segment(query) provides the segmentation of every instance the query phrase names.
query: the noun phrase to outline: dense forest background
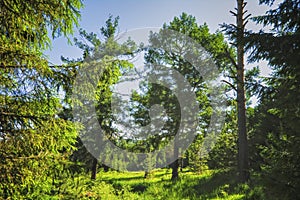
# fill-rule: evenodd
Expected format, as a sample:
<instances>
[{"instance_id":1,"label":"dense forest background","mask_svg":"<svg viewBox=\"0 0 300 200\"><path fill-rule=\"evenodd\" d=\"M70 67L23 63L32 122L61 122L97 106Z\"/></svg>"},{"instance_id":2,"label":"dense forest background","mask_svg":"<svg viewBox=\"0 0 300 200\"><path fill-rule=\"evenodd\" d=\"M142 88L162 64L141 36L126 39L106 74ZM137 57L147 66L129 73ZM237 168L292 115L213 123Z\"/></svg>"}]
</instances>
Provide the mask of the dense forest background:
<instances>
[{"instance_id":1,"label":"dense forest background","mask_svg":"<svg viewBox=\"0 0 300 200\"><path fill-rule=\"evenodd\" d=\"M300 0L283 0L274 8L274 0L259 0L260 4L272 6L263 16L250 16L247 12L247 1L236 0L237 6L230 11L236 19L236 24L222 24L219 31L212 33L207 24L198 25L194 16L184 13L164 25L157 33L149 33L149 47L129 39L122 43L118 42L119 17L109 16L105 24L99 26L100 35L80 29L80 38L72 38L74 27L79 26L80 11L84 3L80 0L19 1L1 0L0 5L0 169L0 199L300 199L300 141L299 137L300 123ZM178 71L193 87L196 103L182 108L179 101L169 88L144 80L128 99L128 111L131 121L120 114L119 118L125 124L117 126L112 103L114 99L112 87L120 81L133 81L127 76L134 68L132 61L140 52L144 53L145 71L155 71L157 65L165 65L168 69ZM208 60L191 60L191 54L201 57L199 49L178 40L183 35L191 39L202 47L219 71L224 92L224 121L218 135L212 135L215 144L207 149L206 137L210 134L209 124L216 110L214 106L214 91L209 87L209 83L192 63L207 65ZM92 152L84 143L94 144L100 141L85 108L92 105L95 110L95 117L105 138L100 138L103 145L108 140L120 148L136 154L141 153L148 155L142 163L134 163L114 157L109 153L101 154L101 148ZM51 65L42 53L51 47L51 40L58 37L68 37L82 52L82 58L62 58L64 65ZM180 126L182 112L191 113L196 105L198 126L194 128L195 137L186 151L180 152L180 140L175 135ZM167 158L151 153L164 147L175 140L171 153L176 159L166 166L158 168ZM127 132L125 126L145 126L153 120L165 121L161 131L152 132L158 128L150 126L148 131ZM254 63L266 60L272 71L269 77L261 77L259 67L245 69L245 63ZM76 85L76 77L87 76L96 85L91 93L89 85ZM271 30L257 32L246 29L249 19ZM165 76L171 85L183 85L170 75L157 72L156 77ZM166 111L164 119L152 115L153 109ZM128 172L137 165L141 165L143 171ZM73 99L75 90L84 97ZM256 104L251 104L250 99L255 96L258 100ZM181 91L181 95L186 95L185 91ZM74 112L74 107L81 112Z\"/></svg>"}]
</instances>

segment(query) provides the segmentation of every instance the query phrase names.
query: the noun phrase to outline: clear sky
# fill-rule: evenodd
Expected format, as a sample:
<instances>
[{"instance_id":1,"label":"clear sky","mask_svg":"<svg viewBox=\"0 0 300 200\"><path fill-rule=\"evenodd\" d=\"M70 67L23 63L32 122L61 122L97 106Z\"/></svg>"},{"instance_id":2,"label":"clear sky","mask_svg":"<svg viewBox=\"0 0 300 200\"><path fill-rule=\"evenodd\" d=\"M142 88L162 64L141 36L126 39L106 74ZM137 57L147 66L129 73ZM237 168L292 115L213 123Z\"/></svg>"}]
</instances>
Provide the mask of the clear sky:
<instances>
[{"instance_id":1,"label":"clear sky","mask_svg":"<svg viewBox=\"0 0 300 200\"><path fill-rule=\"evenodd\" d=\"M100 33L99 28L102 27L110 14L120 17L119 26L120 24L120 32L127 31L138 28L155 27L161 27L165 22L167 23L171 21L175 16L179 16L183 12L195 16L199 25L200 25L206 22L213 33L220 28L218 24L227 23L235 23L235 18L228 12L236 7L236 0L146 0L84 0L83 2L85 6L81 11L80 27L76 29L74 35L76 38L79 28L82 28L90 32ZM52 44L53 46L51 51L46 51L45 53L48 57L51 63L56 64L61 64L60 58L62 55L71 58L79 58L82 54L81 52L77 47L69 45L65 38L56 38ZM248 0L247 8L252 15L253 16L264 14L268 7L264 6L258 4L258 0ZM248 29L257 30L260 28L250 23L249 23Z\"/></svg>"}]
</instances>

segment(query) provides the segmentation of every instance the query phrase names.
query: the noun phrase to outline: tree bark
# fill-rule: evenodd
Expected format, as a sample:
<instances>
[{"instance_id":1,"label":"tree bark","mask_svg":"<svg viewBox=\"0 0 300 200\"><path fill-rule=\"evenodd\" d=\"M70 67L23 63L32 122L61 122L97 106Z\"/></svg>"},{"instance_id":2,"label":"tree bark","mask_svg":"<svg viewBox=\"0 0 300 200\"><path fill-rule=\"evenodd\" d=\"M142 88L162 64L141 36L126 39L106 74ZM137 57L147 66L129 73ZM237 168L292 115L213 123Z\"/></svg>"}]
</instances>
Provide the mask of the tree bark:
<instances>
[{"instance_id":1,"label":"tree bark","mask_svg":"<svg viewBox=\"0 0 300 200\"><path fill-rule=\"evenodd\" d=\"M171 166L172 168L172 175L171 180L175 180L178 179L179 175L178 174L178 170L179 166L178 159L177 160L173 162Z\"/></svg>"},{"instance_id":2,"label":"tree bark","mask_svg":"<svg viewBox=\"0 0 300 200\"><path fill-rule=\"evenodd\" d=\"M97 169L97 164L98 162L96 158L93 158L91 170L91 179L94 180L96 179Z\"/></svg>"},{"instance_id":3,"label":"tree bark","mask_svg":"<svg viewBox=\"0 0 300 200\"><path fill-rule=\"evenodd\" d=\"M178 161L179 155L179 151L177 143L178 143L176 136L174 139L174 158L176 158L176 159L171 165L172 171L172 175L171 180L175 180L179 177L178 173L179 165L179 159Z\"/></svg>"},{"instance_id":4,"label":"tree bark","mask_svg":"<svg viewBox=\"0 0 300 200\"><path fill-rule=\"evenodd\" d=\"M244 45L245 47L244 40L244 22L245 24L244 17L244 9L245 5L244 0L237 0L238 7L237 14L237 72L237 101L238 109L237 107L238 115L238 166L239 178L240 182L245 182L249 179L248 154L248 143L247 139L246 118L245 92L244 62L244 52L245 54Z\"/></svg>"}]
</instances>

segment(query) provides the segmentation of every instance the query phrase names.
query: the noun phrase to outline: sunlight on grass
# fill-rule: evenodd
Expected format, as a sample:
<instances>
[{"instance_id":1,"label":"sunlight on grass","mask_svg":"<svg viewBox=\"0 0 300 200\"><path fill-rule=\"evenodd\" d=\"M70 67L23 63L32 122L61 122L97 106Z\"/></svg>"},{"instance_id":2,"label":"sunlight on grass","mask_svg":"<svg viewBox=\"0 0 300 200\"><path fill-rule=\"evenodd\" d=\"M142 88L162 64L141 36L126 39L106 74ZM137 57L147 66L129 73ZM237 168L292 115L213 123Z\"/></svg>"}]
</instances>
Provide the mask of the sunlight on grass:
<instances>
[{"instance_id":1,"label":"sunlight on grass","mask_svg":"<svg viewBox=\"0 0 300 200\"><path fill-rule=\"evenodd\" d=\"M105 172L99 172L97 181L106 183L112 185L115 191L122 191L128 195L132 199L176 199L180 200L187 199L213 199L217 200L222 199L235 200L244 199L245 195L238 192L243 192L232 188L235 186L232 172L206 170L199 174L193 173L186 170L180 173L180 178L176 181L171 181L171 169L161 169L159 170L154 170L151 174L150 178L144 178L144 172L119 172L115 171Z\"/></svg>"}]
</instances>

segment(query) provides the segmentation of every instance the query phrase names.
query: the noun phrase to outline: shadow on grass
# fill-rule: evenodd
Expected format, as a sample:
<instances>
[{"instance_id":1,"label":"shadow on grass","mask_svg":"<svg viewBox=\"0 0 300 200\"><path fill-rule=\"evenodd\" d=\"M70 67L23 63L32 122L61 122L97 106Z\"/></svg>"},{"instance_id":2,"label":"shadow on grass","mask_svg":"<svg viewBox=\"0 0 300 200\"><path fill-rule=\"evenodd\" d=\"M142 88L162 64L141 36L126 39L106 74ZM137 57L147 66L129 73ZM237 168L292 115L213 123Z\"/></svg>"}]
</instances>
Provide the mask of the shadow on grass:
<instances>
[{"instance_id":1,"label":"shadow on grass","mask_svg":"<svg viewBox=\"0 0 300 200\"><path fill-rule=\"evenodd\" d=\"M111 183L118 181L129 181L138 180L145 179L141 176L138 176L134 177L116 177L110 178L112 177L108 178L102 178L102 180L106 182Z\"/></svg>"},{"instance_id":2,"label":"shadow on grass","mask_svg":"<svg viewBox=\"0 0 300 200\"><path fill-rule=\"evenodd\" d=\"M237 185L236 172L232 170L231 171L227 170L228 171L221 171L213 173L212 176L199 179L197 184L195 185L193 189L194 189L197 195L207 195L215 193L216 191L222 187L225 191L225 192L230 193L234 191L232 191Z\"/></svg>"},{"instance_id":3,"label":"shadow on grass","mask_svg":"<svg viewBox=\"0 0 300 200\"><path fill-rule=\"evenodd\" d=\"M131 191L135 193L142 193L147 190L147 189L150 185L151 184L144 182L146 183L140 183L132 185L131 188L132 188Z\"/></svg>"},{"instance_id":4,"label":"shadow on grass","mask_svg":"<svg viewBox=\"0 0 300 200\"><path fill-rule=\"evenodd\" d=\"M194 178L187 176L177 181L172 184L165 184L164 187L167 190L171 190L177 193L182 197L192 199L209 199L216 198L221 196L233 194L234 192L234 188L238 185L236 177L236 172L232 170L221 171L215 172L209 175L200 177L194 176Z\"/></svg>"}]
</instances>

